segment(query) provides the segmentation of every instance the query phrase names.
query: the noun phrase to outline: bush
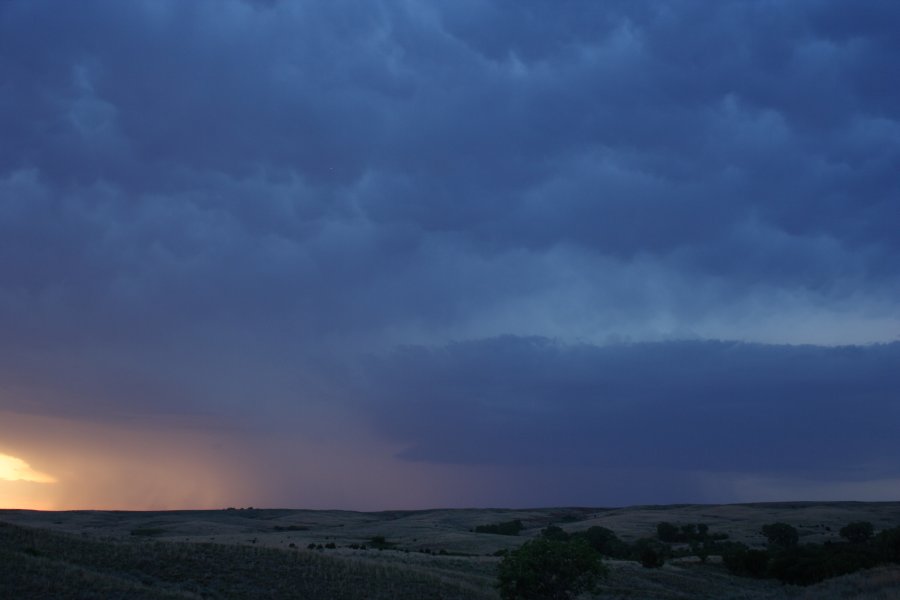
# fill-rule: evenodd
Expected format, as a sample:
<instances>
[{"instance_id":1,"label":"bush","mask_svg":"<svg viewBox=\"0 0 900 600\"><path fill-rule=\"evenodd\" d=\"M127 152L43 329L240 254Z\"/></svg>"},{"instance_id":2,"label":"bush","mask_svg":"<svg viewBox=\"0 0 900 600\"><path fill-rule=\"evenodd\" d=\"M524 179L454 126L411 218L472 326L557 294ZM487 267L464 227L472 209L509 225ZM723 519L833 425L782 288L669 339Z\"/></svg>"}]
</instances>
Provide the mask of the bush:
<instances>
[{"instance_id":1,"label":"bush","mask_svg":"<svg viewBox=\"0 0 900 600\"><path fill-rule=\"evenodd\" d=\"M772 524L764 525L761 530L762 534L766 537L771 546L783 548L792 548L797 546L799 539L799 534L796 528L786 523L778 522Z\"/></svg>"},{"instance_id":2,"label":"bush","mask_svg":"<svg viewBox=\"0 0 900 600\"><path fill-rule=\"evenodd\" d=\"M559 527L554 525L550 525L542 530L541 535L543 538L548 539L562 541L568 540L570 536L566 531Z\"/></svg>"},{"instance_id":3,"label":"bush","mask_svg":"<svg viewBox=\"0 0 900 600\"><path fill-rule=\"evenodd\" d=\"M384 536L378 535L370 538L369 545L374 548L380 550L395 548L396 544L387 540Z\"/></svg>"},{"instance_id":4,"label":"bush","mask_svg":"<svg viewBox=\"0 0 900 600\"><path fill-rule=\"evenodd\" d=\"M631 548L631 559L639 561L645 568L658 568L662 566L670 554L670 548L666 545L656 540L649 538L643 538L636 541Z\"/></svg>"},{"instance_id":5,"label":"bush","mask_svg":"<svg viewBox=\"0 0 900 600\"><path fill-rule=\"evenodd\" d=\"M865 546L840 543L827 543L823 545L810 545L784 550L776 554L771 563L769 574L785 583L800 585L809 585L831 578L876 566L880 559L875 549Z\"/></svg>"},{"instance_id":6,"label":"bush","mask_svg":"<svg viewBox=\"0 0 900 600\"><path fill-rule=\"evenodd\" d=\"M700 559L701 563L706 563L708 558L712 552L714 545L709 542L706 541L702 542L691 542L691 552Z\"/></svg>"},{"instance_id":7,"label":"bush","mask_svg":"<svg viewBox=\"0 0 900 600\"><path fill-rule=\"evenodd\" d=\"M758 577L764 577L767 573L769 556L767 552L762 550L752 550L744 544L740 543L730 543L722 546L722 555L723 563L728 570L734 574L743 576Z\"/></svg>"},{"instance_id":8,"label":"bush","mask_svg":"<svg viewBox=\"0 0 900 600\"><path fill-rule=\"evenodd\" d=\"M656 550L650 546L646 546L641 550L639 559L643 567L648 568L659 568L663 566L665 561L662 555Z\"/></svg>"},{"instance_id":9,"label":"bush","mask_svg":"<svg viewBox=\"0 0 900 600\"><path fill-rule=\"evenodd\" d=\"M131 530L130 533L132 536L136 536L149 537L158 536L166 533L166 530L162 528L143 527Z\"/></svg>"},{"instance_id":10,"label":"bush","mask_svg":"<svg viewBox=\"0 0 900 600\"><path fill-rule=\"evenodd\" d=\"M508 554L500 564L497 587L503 600L565 600L595 589L597 582L606 572L600 558L584 540L561 541L548 539L535 539Z\"/></svg>"},{"instance_id":11,"label":"bush","mask_svg":"<svg viewBox=\"0 0 900 600\"><path fill-rule=\"evenodd\" d=\"M679 541L679 530L677 526L667 522L662 522L657 524L657 536L662 542L673 543Z\"/></svg>"},{"instance_id":12,"label":"bush","mask_svg":"<svg viewBox=\"0 0 900 600\"><path fill-rule=\"evenodd\" d=\"M599 526L593 526L585 531L574 534L573 537L584 539L595 551L605 556L616 558L629 558L630 550L627 544L620 540L614 532L607 528Z\"/></svg>"},{"instance_id":13,"label":"bush","mask_svg":"<svg viewBox=\"0 0 900 600\"><path fill-rule=\"evenodd\" d=\"M752 577L764 577L767 573L768 564L769 560L769 556L767 552L763 550L755 550L751 549L746 552L743 557L743 567L746 573Z\"/></svg>"},{"instance_id":14,"label":"bush","mask_svg":"<svg viewBox=\"0 0 900 600\"><path fill-rule=\"evenodd\" d=\"M689 523L680 525L676 525L668 522L662 522L657 524L657 536L659 540L668 543L691 542L698 542L705 541L711 538L708 525L700 523ZM711 539L724 539L728 537L727 535L718 534Z\"/></svg>"},{"instance_id":15,"label":"bush","mask_svg":"<svg viewBox=\"0 0 900 600\"><path fill-rule=\"evenodd\" d=\"M852 543L864 543L868 541L873 537L874 531L873 525L869 522L860 521L850 523L841 529L839 533L841 537Z\"/></svg>"},{"instance_id":16,"label":"bush","mask_svg":"<svg viewBox=\"0 0 900 600\"><path fill-rule=\"evenodd\" d=\"M477 533L489 533L503 535L517 536L524 528L524 526L520 520L514 520L510 521L476 526L474 530Z\"/></svg>"},{"instance_id":17,"label":"bush","mask_svg":"<svg viewBox=\"0 0 900 600\"><path fill-rule=\"evenodd\" d=\"M882 561L900 563L900 526L894 528L885 530L879 533L874 540L874 544Z\"/></svg>"}]
</instances>

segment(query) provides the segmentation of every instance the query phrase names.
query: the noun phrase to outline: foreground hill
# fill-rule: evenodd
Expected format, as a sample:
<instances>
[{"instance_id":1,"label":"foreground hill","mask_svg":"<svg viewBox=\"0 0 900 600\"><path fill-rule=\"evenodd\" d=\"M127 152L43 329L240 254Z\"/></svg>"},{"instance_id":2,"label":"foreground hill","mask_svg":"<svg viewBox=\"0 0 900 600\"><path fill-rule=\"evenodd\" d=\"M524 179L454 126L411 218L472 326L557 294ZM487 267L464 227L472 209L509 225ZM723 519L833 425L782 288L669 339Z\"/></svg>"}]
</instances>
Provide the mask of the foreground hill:
<instances>
[{"instance_id":1,"label":"foreground hill","mask_svg":"<svg viewBox=\"0 0 900 600\"><path fill-rule=\"evenodd\" d=\"M762 524L782 520L797 527L803 541L838 540L838 530L848 522L866 520L879 529L900 525L900 503L782 503L778 504L651 506L614 509L578 508L522 510L444 510L375 512L236 509L213 511L121 512L91 511L58 512L0 511L0 598L424 598L498 598L493 586L501 552L518 547L551 523L573 533L597 525L611 529L626 541L654 535L657 522L706 523L711 529L754 547L762 547L766 541L759 532ZM597 598L733 598L756 599L807 598L900 598L900 569L882 568L835 579L807 588L784 586L775 581L734 577L713 559L706 565L690 556L671 560L661 569L644 569L636 562L607 560L610 571ZM475 532L478 526L521 520L523 529L517 536Z\"/></svg>"},{"instance_id":2,"label":"foreground hill","mask_svg":"<svg viewBox=\"0 0 900 600\"><path fill-rule=\"evenodd\" d=\"M214 544L190 544L166 542L133 543L117 540L84 539L71 535L0 523L0 598L129 598L147 599L224 598L247 599L256 598L411 599L454 599L492 597L464 584L442 579L425 571L397 566L372 564L309 552L288 552L267 548Z\"/></svg>"}]
</instances>

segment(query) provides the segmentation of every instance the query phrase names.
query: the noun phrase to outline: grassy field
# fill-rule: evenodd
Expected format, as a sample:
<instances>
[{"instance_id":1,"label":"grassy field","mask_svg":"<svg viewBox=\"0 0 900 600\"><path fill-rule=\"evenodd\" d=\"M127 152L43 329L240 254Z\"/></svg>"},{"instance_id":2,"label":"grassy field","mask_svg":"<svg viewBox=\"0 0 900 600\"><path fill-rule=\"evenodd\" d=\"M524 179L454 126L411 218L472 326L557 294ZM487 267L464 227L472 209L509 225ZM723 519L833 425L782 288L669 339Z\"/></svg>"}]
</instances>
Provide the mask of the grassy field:
<instances>
[{"instance_id":1,"label":"grassy field","mask_svg":"<svg viewBox=\"0 0 900 600\"><path fill-rule=\"evenodd\" d=\"M616 509L576 508L524 510L440 510L367 513L336 511L234 509L218 511L126 512L75 511L67 512L0 511L0 598L401 598L498 598L492 586L500 559L494 553L517 547L553 523L573 533L597 524L610 528L626 541L654 535L657 522L707 523L712 531L728 533L731 539L762 547L765 541L759 530L763 523L786 521L801 530L801 541L837 540L839 528L851 521L868 520L878 529L900 525L900 503L794 503L786 504L653 506ZM900 569L881 568L835 579L807 588L785 586L775 581L733 577L713 559L708 565L688 557L671 560L662 569L645 569L635 562L607 560L611 571L596 598L663 599L714 598L754 599L811 598L860 598L870 600L900 598ZM518 519L526 527L517 537L473 532L475 526Z\"/></svg>"}]
</instances>

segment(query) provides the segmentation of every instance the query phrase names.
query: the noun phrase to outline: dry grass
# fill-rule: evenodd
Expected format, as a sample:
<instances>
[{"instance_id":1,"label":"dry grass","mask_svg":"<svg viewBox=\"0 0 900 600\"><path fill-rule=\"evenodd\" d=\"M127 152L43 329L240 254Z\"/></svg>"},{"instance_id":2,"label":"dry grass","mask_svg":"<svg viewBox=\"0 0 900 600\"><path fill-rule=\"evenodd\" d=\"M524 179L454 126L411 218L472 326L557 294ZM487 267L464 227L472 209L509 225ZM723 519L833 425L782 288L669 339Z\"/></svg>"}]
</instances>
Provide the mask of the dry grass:
<instances>
[{"instance_id":1,"label":"dry grass","mask_svg":"<svg viewBox=\"0 0 900 600\"><path fill-rule=\"evenodd\" d=\"M70 535L0 523L0 598L59 598L64 599L111 598L211 598L234 599L277 598L390 599L443 599L490 598L494 595L417 569L405 569L397 565L380 565L323 555L313 552L214 544L190 544L84 539Z\"/></svg>"},{"instance_id":2,"label":"dry grass","mask_svg":"<svg viewBox=\"0 0 900 600\"><path fill-rule=\"evenodd\" d=\"M900 596L900 567L882 567L833 579L808 588L799 595L800 600L897 600Z\"/></svg>"},{"instance_id":3,"label":"dry grass","mask_svg":"<svg viewBox=\"0 0 900 600\"><path fill-rule=\"evenodd\" d=\"M707 523L713 532L726 532L734 540L762 546L761 525L779 520L799 528L803 541L818 542L837 538L839 529L850 521L869 520L879 529L900 525L900 503L850 503L650 506L615 509L457 510L403 511L364 513L340 511L256 510L149 512L66 512L0 511L0 520L25 525L28 529L0 527L0 597L50 598L498 598L492 587L499 561L492 553L518 546L552 522L574 532L596 525L608 527L629 541L654 534L657 522ZM609 561L610 573L597 599L732 599L736 600L845 599L882 600L900 598L900 569L877 569L830 580L808 588L786 587L774 581L733 577L713 559L707 565L683 558L651 571L631 562ZM473 533L474 526L519 519L527 528L518 536ZM374 536L383 536L395 544L394 550L353 550L347 546L367 542ZM307 552L308 543L337 545L337 549ZM27 593L9 593L9 585L18 586Z\"/></svg>"}]
</instances>

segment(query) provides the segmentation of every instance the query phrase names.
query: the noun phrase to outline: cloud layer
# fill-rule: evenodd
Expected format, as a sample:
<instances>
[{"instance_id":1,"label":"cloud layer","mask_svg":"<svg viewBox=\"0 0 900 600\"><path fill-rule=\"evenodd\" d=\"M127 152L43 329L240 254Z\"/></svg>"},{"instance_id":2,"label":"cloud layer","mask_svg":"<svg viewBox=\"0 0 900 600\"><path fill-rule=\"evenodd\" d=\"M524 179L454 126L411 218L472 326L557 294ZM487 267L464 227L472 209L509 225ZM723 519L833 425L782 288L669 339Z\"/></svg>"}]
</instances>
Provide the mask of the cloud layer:
<instances>
[{"instance_id":1,"label":"cloud layer","mask_svg":"<svg viewBox=\"0 0 900 600\"><path fill-rule=\"evenodd\" d=\"M706 341L597 346L560 344L543 338L506 337L434 348L409 347L372 362L367 385L378 395L373 417L396 437L410 444L404 455L412 459L469 463L532 464L678 470L802 473L826 478L847 477L900 476L900 467L890 458L900 452L895 424L898 409L900 344L860 347L773 346Z\"/></svg>"},{"instance_id":2,"label":"cloud layer","mask_svg":"<svg viewBox=\"0 0 900 600\"><path fill-rule=\"evenodd\" d=\"M0 410L108 421L137 415L164 428L170 415L201 415L265 439L273 430L348 437L360 428L406 450L399 456L425 462L529 466L629 467L803 474L864 467L869 475L894 473L896 465L877 454L896 451L885 428L899 387L890 369L900 331L900 201L900 86L891 74L899 51L900 8L884 2L581 2L520 1L458 2L90 1L4 0L0 10ZM700 430L687 442L666 427L673 422ZM648 434L664 446L628 445Z\"/></svg>"}]
</instances>

